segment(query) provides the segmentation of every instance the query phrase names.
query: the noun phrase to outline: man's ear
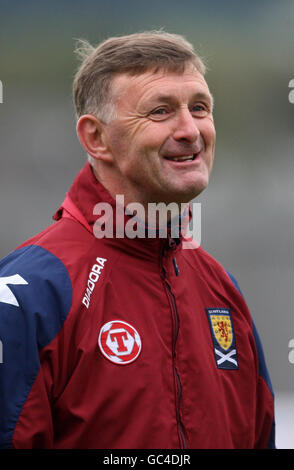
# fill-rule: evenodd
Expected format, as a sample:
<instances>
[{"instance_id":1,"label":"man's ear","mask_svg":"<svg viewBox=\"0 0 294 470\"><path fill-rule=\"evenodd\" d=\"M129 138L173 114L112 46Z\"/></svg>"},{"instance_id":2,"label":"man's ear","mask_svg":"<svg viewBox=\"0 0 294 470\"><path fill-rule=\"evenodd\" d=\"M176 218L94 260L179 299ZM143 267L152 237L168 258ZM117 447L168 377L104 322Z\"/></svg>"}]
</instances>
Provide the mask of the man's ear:
<instances>
[{"instance_id":1,"label":"man's ear","mask_svg":"<svg viewBox=\"0 0 294 470\"><path fill-rule=\"evenodd\" d=\"M101 160L108 162L112 161L112 157L109 151L108 147L105 142L104 125L100 120L93 115L89 114L81 116L78 121L76 128L77 134L81 144L86 151L87 154L91 155L94 159Z\"/></svg>"}]
</instances>

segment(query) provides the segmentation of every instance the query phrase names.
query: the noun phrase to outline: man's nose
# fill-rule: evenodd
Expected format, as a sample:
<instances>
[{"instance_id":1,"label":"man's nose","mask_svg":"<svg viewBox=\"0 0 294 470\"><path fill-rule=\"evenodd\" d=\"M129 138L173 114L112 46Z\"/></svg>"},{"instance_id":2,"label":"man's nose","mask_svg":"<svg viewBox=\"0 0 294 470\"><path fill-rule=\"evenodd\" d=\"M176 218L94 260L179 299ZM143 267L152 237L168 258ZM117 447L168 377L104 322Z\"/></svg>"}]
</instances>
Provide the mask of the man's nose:
<instances>
[{"instance_id":1,"label":"man's nose","mask_svg":"<svg viewBox=\"0 0 294 470\"><path fill-rule=\"evenodd\" d=\"M180 110L178 114L177 127L173 135L174 139L178 141L183 141L191 143L195 142L200 135L200 132L197 123L197 118L193 117L189 109L185 108Z\"/></svg>"}]
</instances>

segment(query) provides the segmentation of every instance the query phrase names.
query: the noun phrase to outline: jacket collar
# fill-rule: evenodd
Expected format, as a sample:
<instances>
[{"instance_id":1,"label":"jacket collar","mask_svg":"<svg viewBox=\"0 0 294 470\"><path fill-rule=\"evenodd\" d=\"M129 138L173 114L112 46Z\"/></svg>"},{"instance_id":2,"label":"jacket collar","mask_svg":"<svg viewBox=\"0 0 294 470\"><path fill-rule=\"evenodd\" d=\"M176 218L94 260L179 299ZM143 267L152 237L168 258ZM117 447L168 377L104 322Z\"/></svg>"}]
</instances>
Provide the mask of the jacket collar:
<instances>
[{"instance_id":1,"label":"jacket collar","mask_svg":"<svg viewBox=\"0 0 294 470\"><path fill-rule=\"evenodd\" d=\"M133 249L137 246L154 251L161 250L164 246L171 247L177 251L181 245L182 234L178 239L172 239L168 232L166 239L161 236L156 236L152 238L145 236L129 239L125 236L122 238L116 238L116 202L103 185L98 181L93 172L91 166L88 162L80 171L74 181L62 204L53 216L53 220L58 220L64 217L74 219L84 226L88 231L94 235L95 231L95 224L99 218L94 209L97 204L102 202L110 205L112 209L113 235L114 239L119 243L123 242L129 244ZM124 226L130 219L130 215L126 215L124 211L123 222ZM191 215L189 212L189 220ZM144 229L146 233L146 225Z\"/></svg>"}]
</instances>

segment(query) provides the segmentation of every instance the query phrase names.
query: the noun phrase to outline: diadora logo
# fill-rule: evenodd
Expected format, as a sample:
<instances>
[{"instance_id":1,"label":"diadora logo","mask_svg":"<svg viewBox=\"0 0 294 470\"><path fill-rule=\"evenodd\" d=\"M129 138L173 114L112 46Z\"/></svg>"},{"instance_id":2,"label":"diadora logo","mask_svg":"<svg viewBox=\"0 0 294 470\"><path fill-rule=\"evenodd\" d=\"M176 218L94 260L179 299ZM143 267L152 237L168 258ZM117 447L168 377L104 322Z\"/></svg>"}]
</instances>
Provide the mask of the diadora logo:
<instances>
[{"instance_id":1,"label":"diadora logo","mask_svg":"<svg viewBox=\"0 0 294 470\"><path fill-rule=\"evenodd\" d=\"M123 365L128 364L136 360L140 353L142 344L140 336L134 327L123 321L115 320L117 321L112 321L105 324L101 328L98 340L98 344L103 355L112 362L114 363Z\"/></svg>"},{"instance_id":2,"label":"diadora logo","mask_svg":"<svg viewBox=\"0 0 294 470\"><path fill-rule=\"evenodd\" d=\"M97 257L96 262L92 267L88 278L86 292L85 290L84 296L82 302L86 307L87 308L89 308L92 293L94 290L96 284L104 267L104 265L107 260L107 259Z\"/></svg>"},{"instance_id":3,"label":"diadora logo","mask_svg":"<svg viewBox=\"0 0 294 470\"><path fill-rule=\"evenodd\" d=\"M28 285L28 282L18 274L16 274L11 276L5 277L0 277L0 302L10 304L14 306L19 307L19 304L15 296L11 290L8 286L9 285Z\"/></svg>"}]
</instances>

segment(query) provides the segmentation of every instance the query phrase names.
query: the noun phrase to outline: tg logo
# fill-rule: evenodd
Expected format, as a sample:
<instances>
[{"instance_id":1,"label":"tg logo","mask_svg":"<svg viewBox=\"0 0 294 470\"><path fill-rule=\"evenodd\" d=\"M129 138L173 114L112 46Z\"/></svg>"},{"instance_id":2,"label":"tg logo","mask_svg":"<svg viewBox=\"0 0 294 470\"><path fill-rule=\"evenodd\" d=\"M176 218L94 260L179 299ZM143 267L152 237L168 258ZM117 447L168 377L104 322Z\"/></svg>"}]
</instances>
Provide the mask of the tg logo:
<instances>
[{"instance_id":1,"label":"tg logo","mask_svg":"<svg viewBox=\"0 0 294 470\"><path fill-rule=\"evenodd\" d=\"M98 344L103 355L113 363L124 365L133 362L140 354L142 345L140 336L134 327L124 321L114 320L103 325L99 333Z\"/></svg>"}]
</instances>

